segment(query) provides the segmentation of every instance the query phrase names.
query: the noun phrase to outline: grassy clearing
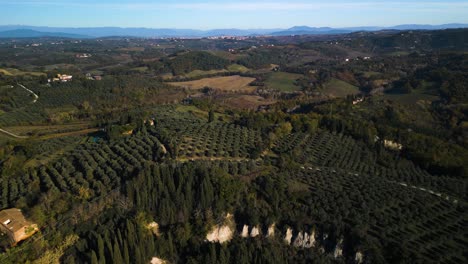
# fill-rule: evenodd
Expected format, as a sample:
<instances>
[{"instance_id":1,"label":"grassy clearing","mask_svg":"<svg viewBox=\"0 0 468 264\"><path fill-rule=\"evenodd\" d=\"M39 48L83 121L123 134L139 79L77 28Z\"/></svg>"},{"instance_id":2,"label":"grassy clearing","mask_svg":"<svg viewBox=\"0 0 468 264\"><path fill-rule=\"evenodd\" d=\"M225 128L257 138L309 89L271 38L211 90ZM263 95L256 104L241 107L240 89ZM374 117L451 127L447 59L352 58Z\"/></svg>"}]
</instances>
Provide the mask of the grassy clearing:
<instances>
[{"instance_id":1,"label":"grassy clearing","mask_svg":"<svg viewBox=\"0 0 468 264\"><path fill-rule=\"evenodd\" d=\"M0 74L2 74L8 76L22 76L27 75L36 76L43 76L47 74L40 72L30 72L22 71L17 69L11 68L7 68L5 69L0 69Z\"/></svg>"},{"instance_id":2,"label":"grassy clearing","mask_svg":"<svg viewBox=\"0 0 468 264\"><path fill-rule=\"evenodd\" d=\"M333 77L330 81L325 84L323 89L322 92L327 95L335 97L346 97L347 95L351 95L358 94L359 92L359 88L355 86L341 80L334 78Z\"/></svg>"},{"instance_id":3,"label":"grassy clearing","mask_svg":"<svg viewBox=\"0 0 468 264\"><path fill-rule=\"evenodd\" d=\"M195 70L187 74L183 75L184 77L193 78L194 78L207 75L215 74L224 72L228 72L224 69L220 70L210 70L206 71L200 70Z\"/></svg>"},{"instance_id":4,"label":"grassy clearing","mask_svg":"<svg viewBox=\"0 0 468 264\"><path fill-rule=\"evenodd\" d=\"M248 109L255 110L260 106L266 105L270 105L276 103L276 101L275 100L271 100L265 99L264 98L260 96L248 95L236 95L229 98L223 100L223 105L224 105L233 109L241 109L239 110Z\"/></svg>"},{"instance_id":5,"label":"grassy clearing","mask_svg":"<svg viewBox=\"0 0 468 264\"><path fill-rule=\"evenodd\" d=\"M244 73L250 71L250 69L242 65L236 64L231 64L233 65L229 65L227 69L229 70L227 71L236 72L240 72Z\"/></svg>"},{"instance_id":6,"label":"grassy clearing","mask_svg":"<svg viewBox=\"0 0 468 264\"><path fill-rule=\"evenodd\" d=\"M180 113L190 113L196 117L202 119L208 119L209 113L200 109L195 106L191 105L177 105L175 110ZM224 114L218 113L214 113L215 120L219 120L220 118L223 120L229 120L231 116Z\"/></svg>"},{"instance_id":7,"label":"grassy clearing","mask_svg":"<svg viewBox=\"0 0 468 264\"><path fill-rule=\"evenodd\" d=\"M48 71L56 69L61 69L61 70L73 68L76 66L72 64L60 63L62 64L56 64L46 65L45 67L46 71Z\"/></svg>"},{"instance_id":8,"label":"grassy clearing","mask_svg":"<svg viewBox=\"0 0 468 264\"><path fill-rule=\"evenodd\" d=\"M208 117L208 112L202 110L192 105L177 105L175 110L180 113L190 113L199 118L203 119L207 119Z\"/></svg>"},{"instance_id":9,"label":"grassy clearing","mask_svg":"<svg viewBox=\"0 0 468 264\"><path fill-rule=\"evenodd\" d=\"M236 61L244 57L248 56L247 54L243 53L234 54L230 52L224 51L213 51L211 53L219 57L227 59L231 61Z\"/></svg>"},{"instance_id":10,"label":"grassy clearing","mask_svg":"<svg viewBox=\"0 0 468 264\"><path fill-rule=\"evenodd\" d=\"M406 94L400 93L392 93L384 94L384 98L403 104L410 105L430 103L440 99L435 83L429 82L424 81L418 89L414 89L411 93Z\"/></svg>"},{"instance_id":11,"label":"grassy clearing","mask_svg":"<svg viewBox=\"0 0 468 264\"><path fill-rule=\"evenodd\" d=\"M130 69L133 71L136 71L142 73L147 71L148 69L148 67L146 66L142 66L144 67L138 67Z\"/></svg>"},{"instance_id":12,"label":"grassy clearing","mask_svg":"<svg viewBox=\"0 0 468 264\"><path fill-rule=\"evenodd\" d=\"M291 92L300 90L300 87L294 84L296 80L302 77L302 75L282 72L274 72L276 73L271 73L265 83L268 88L285 92Z\"/></svg>"},{"instance_id":13,"label":"grassy clearing","mask_svg":"<svg viewBox=\"0 0 468 264\"><path fill-rule=\"evenodd\" d=\"M5 128L6 130L18 135L26 135L30 134L37 135L43 135L47 134L60 133L60 131L65 131L69 132L70 131L83 130L88 128L89 123L72 123L74 124L52 125L37 125L31 126L33 125L21 126L14 126Z\"/></svg>"},{"instance_id":14,"label":"grassy clearing","mask_svg":"<svg viewBox=\"0 0 468 264\"><path fill-rule=\"evenodd\" d=\"M252 92L257 88L252 86L248 85L255 80L255 78L243 77L237 75L234 76L216 77L202 79L193 81L181 82L172 82L168 84L180 87L196 90L201 89L205 87L210 87L217 90L228 92Z\"/></svg>"},{"instance_id":15,"label":"grassy clearing","mask_svg":"<svg viewBox=\"0 0 468 264\"><path fill-rule=\"evenodd\" d=\"M94 133L100 131L100 129L94 128L90 128L92 129L87 129L76 131L69 132L63 133L52 134L46 135L39 137L40 140L45 140L49 139L56 138L64 137L81 135Z\"/></svg>"},{"instance_id":16,"label":"grassy clearing","mask_svg":"<svg viewBox=\"0 0 468 264\"><path fill-rule=\"evenodd\" d=\"M226 69L216 70L210 70L206 71L200 70L195 70L187 74L183 75L183 77L190 78L194 78L209 75L221 73L230 72L239 72L244 73L249 71L249 69L244 66L236 64L232 64L227 67L227 71Z\"/></svg>"}]
</instances>

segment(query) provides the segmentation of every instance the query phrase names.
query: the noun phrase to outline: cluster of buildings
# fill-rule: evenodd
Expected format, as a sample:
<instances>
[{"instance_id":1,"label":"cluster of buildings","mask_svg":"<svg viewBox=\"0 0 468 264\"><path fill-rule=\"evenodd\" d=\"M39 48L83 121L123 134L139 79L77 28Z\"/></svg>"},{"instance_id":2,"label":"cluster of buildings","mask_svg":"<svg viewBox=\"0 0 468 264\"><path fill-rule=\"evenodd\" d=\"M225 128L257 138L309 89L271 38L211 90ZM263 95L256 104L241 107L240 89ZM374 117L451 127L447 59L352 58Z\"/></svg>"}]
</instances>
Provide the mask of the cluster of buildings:
<instances>
[{"instance_id":1,"label":"cluster of buildings","mask_svg":"<svg viewBox=\"0 0 468 264\"><path fill-rule=\"evenodd\" d=\"M207 39L214 40L246 40L250 38L246 36L209 36L211 37L207 37Z\"/></svg>"},{"instance_id":2,"label":"cluster of buildings","mask_svg":"<svg viewBox=\"0 0 468 264\"><path fill-rule=\"evenodd\" d=\"M81 54L77 54L75 55L77 59L78 58L87 58L92 57L92 55L87 53L83 53Z\"/></svg>"},{"instance_id":3,"label":"cluster of buildings","mask_svg":"<svg viewBox=\"0 0 468 264\"><path fill-rule=\"evenodd\" d=\"M62 74L57 74L56 77L48 79L48 83L57 82L61 82L65 83L73 80L73 76L72 75ZM92 75L91 73L87 73L86 75L86 79L91 80L100 81L102 80L102 76L100 75Z\"/></svg>"},{"instance_id":4,"label":"cluster of buildings","mask_svg":"<svg viewBox=\"0 0 468 264\"><path fill-rule=\"evenodd\" d=\"M71 75L61 74L57 74L57 76L53 78L49 79L48 80L49 83L54 82L67 82L72 80L73 78L73 76Z\"/></svg>"}]
</instances>

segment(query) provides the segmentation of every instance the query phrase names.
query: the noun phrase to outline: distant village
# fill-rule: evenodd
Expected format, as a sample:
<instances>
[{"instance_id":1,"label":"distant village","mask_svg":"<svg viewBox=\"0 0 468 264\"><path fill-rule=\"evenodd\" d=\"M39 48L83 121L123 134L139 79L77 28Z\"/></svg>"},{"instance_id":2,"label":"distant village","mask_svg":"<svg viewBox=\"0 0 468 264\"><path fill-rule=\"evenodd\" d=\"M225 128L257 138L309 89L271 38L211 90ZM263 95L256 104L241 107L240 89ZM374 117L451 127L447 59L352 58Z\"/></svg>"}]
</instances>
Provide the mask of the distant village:
<instances>
[{"instance_id":1,"label":"distant village","mask_svg":"<svg viewBox=\"0 0 468 264\"><path fill-rule=\"evenodd\" d=\"M73 80L73 76L72 75L62 74L57 74L56 77L48 79L48 83L59 82L65 83ZM86 75L86 79L89 80L101 81L102 80L102 76L100 75L92 75L91 73L87 73Z\"/></svg>"}]
</instances>

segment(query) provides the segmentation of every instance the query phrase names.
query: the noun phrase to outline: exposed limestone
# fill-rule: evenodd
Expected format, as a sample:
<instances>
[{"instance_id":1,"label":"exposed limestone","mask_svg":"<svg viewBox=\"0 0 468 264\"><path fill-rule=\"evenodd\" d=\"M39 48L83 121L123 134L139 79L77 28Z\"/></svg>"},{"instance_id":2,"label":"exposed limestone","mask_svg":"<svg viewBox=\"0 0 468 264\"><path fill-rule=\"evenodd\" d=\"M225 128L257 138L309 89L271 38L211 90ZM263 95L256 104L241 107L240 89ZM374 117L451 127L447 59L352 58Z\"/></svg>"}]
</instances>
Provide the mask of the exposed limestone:
<instances>
[{"instance_id":1,"label":"exposed limestone","mask_svg":"<svg viewBox=\"0 0 468 264\"><path fill-rule=\"evenodd\" d=\"M287 228L286 234L284 240L286 243L286 244L290 245L291 244L292 236L292 230L291 228Z\"/></svg>"},{"instance_id":2,"label":"exposed limestone","mask_svg":"<svg viewBox=\"0 0 468 264\"><path fill-rule=\"evenodd\" d=\"M210 242L215 242L222 243L230 241L232 239L234 232L234 225L233 215L229 214L227 214L224 225L217 225L213 227L211 231L207 234L206 239Z\"/></svg>"},{"instance_id":3,"label":"exposed limestone","mask_svg":"<svg viewBox=\"0 0 468 264\"><path fill-rule=\"evenodd\" d=\"M336 247L334 253L334 258L337 258L342 256L342 249L340 247Z\"/></svg>"},{"instance_id":4,"label":"exposed limestone","mask_svg":"<svg viewBox=\"0 0 468 264\"><path fill-rule=\"evenodd\" d=\"M269 238L271 237L272 239L275 235L275 224L273 223L268 229L267 233L267 237Z\"/></svg>"},{"instance_id":5,"label":"exposed limestone","mask_svg":"<svg viewBox=\"0 0 468 264\"><path fill-rule=\"evenodd\" d=\"M167 150L164 144L160 144L162 152L164 153L162 154L166 154L167 152Z\"/></svg>"},{"instance_id":6,"label":"exposed limestone","mask_svg":"<svg viewBox=\"0 0 468 264\"><path fill-rule=\"evenodd\" d=\"M296 247L303 247L304 243L304 236L302 232L299 232L297 236L294 241L293 245Z\"/></svg>"},{"instance_id":7,"label":"exposed limestone","mask_svg":"<svg viewBox=\"0 0 468 264\"><path fill-rule=\"evenodd\" d=\"M147 226L148 229L151 230L151 231L154 235L159 236L160 234L159 229L159 225L158 223L153 221L154 222L149 223Z\"/></svg>"},{"instance_id":8,"label":"exposed limestone","mask_svg":"<svg viewBox=\"0 0 468 264\"><path fill-rule=\"evenodd\" d=\"M314 246L315 246L315 230L313 230L311 234L308 239L309 240L305 240L305 244L304 247L306 248L310 248Z\"/></svg>"},{"instance_id":9,"label":"exposed limestone","mask_svg":"<svg viewBox=\"0 0 468 264\"><path fill-rule=\"evenodd\" d=\"M343 242L343 239L340 239L340 240L337 244L334 251L334 257L337 258L342 256L343 254L342 246Z\"/></svg>"},{"instance_id":10,"label":"exposed limestone","mask_svg":"<svg viewBox=\"0 0 468 264\"><path fill-rule=\"evenodd\" d=\"M306 248L309 241L309 234L306 232L304 232L304 237L302 245L302 247Z\"/></svg>"},{"instance_id":11,"label":"exposed limestone","mask_svg":"<svg viewBox=\"0 0 468 264\"><path fill-rule=\"evenodd\" d=\"M359 264L363 263L364 257L364 255L359 251L357 252L356 253L355 258L355 262L358 264Z\"/></svg>"},{"instance_id":12,"label":"exposed limestone","mask_svg":"<svg viewBox=\"0 0 468 264\"><path fill-rule=\"evenodd\" d=\"M384 140L384 146L389 149L394 150L402 150L403 146L402 144L389 140Z\"/></svg>"},{"instance_id":13,"label":"exposed limestone","mask_svg":"<svg viewBox=\"0 0 468 264\"><path fill-rule=\"evenodd\" d=\"M252 236L252 238L257 236L260 235L260 230L258 226L256 226L252 228L250 235L251 238Z\"/></svg>"},{"instance_id":14,"label":"exposed limestone","mask_svg":"<svg viewBox=\"0 0 468 264\"><path fill-rule=\"evenodd\" d=\"M249 234L248 233L249 226L248 225L244 225L241 233L241 237L246 238L247 238Z\"/></svg>"},{"instance_id":15,"label":"exposed limestone","mask_svg":"<svg viewBox=\"0 0 468 264\"><path fill-rule=\"evenodd\" d=\"M164 260L156 257L153 257L151 260L150 264L165 264L168 262Z\"/></svg>"},{"instance_id":16,"label":"exposed limestone","mask_svg":"<svg viewBox=\"0 0 468 264\"><path fill-rule=\"evenodd\" d=\"M230 226L225 225L223 226L215 226L210 233L207 234L206 239L211 242L216 242L223 243L231 240L233 235L233 231Z\"/></svg>"}]
</instances>

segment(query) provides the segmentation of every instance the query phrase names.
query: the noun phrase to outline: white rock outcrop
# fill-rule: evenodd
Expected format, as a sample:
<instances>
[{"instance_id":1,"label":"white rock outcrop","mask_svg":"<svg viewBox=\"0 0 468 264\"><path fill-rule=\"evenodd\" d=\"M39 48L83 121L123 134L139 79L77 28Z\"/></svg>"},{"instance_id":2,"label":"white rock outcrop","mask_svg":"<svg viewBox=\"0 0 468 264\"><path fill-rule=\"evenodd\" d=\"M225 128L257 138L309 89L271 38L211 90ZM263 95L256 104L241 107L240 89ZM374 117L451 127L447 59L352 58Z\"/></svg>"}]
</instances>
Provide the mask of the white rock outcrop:
<instances>
[{"instance_id":1,"label":"white rock outcrop","mask_svg":"<svg viewBox=\"0 0 468 264\"><path fill-rule=\"evenodd\" d=\"M271 224L268 229L267 234L267 236L265 237L269 238L273 238L275 235L275 224Z\"/></svg>"},{"instance_id":2,"label":"white rock outcrop","mask_svg":"<svg viewBox=\"0 0 468 264\"><path fill-rule=\"evenodd\" d=\"M254 238L255 237L259 236L260 234L260 230L258 226L254 226L256 227L253 227L250 233L250 237Z\"/></svg>"},{"instance_id":3,"label":"white rock outcrop","mask_svg":"<svg viewBox=\"0 0 468 264\"><path fill-rule=\"evenodd\" d=\"M289 245L291 244L292 236L292 230L291 228L287 228L286 233L284 239L284 241L287 242L285 243Z\"/></svg>"},{"instance_id":4,"label":"white rock outcrop","mask_svg":"<svg viewBox=\"0 0 468 264\"><path fill-rule=\"evenodd\" d=\"M399 143L389 140L384 140L384 146L389 149L394 150L401 150L403 149L403 145Z\"/></svg>"},{"instance_id":5,"label":"white rock outcrop","mask_svg":"<svg viewBox=\"0 0 468 264\"><path fill-rule=\"evenodd\" d=\"M165 264L168 262L164 260L157 257L153 257L150 262L150 264Z\"/></svg>"},{"instance_id":6,"label":"white rock outcrop","mask_svg":"<svg viewBox=\"0 0 468 264\"><path fill-rule=\"evenodd\" d=\"M359 251L357 251L355 257L355 262L358 264L359 264L363 263L364 257L364 255Z\"/></svg>"},{"instance_id":7,"label":"white rock outcrop","mask_svg":"<svg viewBox=\"0 0 468 264\"><path fill-rule=\"evenodd\" d=\"M299 232L297 236L294 241L293 246L296 247L303 247L304 241L304 236L302 232Z\"/></svg>"},{"instance_id":8,"label":"white rock outcrop","mask_svg":"<svg viewBox=\"0 0 468 264\"><path fill-rule=\"evenodd\" d=\"M231 240L233 235L233 231L230 226L224 225L226 226L215 226L212 230L212 231L207 234L206 239L210 242L214 242L223 243Z\"/></svg>"},{"instance_id":9,"label":"white rock outcrop","mask_svg":"<svg viewBox=\"0 0 468 264\"><path fill-rule=\"evenodd\" d=\"M342 247L343 241L343 239L340 239L335 248L334 253L334 258L337 258L342 257L343 253Z\"/></svg>"},{"instance_id":10,"label":"white rock outcrop","mask_svg":"<svg viewBox=\"0 0 468 264\"><path fill-rule=\"evenodd\" d=\"M241 237L246 238L249 236L249 232L248 231L249 227L248 225L244 225L241 233Z\"/></svg>"},{"instance_id":11,"label":"white rock outcrop","mask_svg":"<svg viewBox=\"0 0 468 264\"><path fill-rule=\"evenodd\" d=\"M305 242L304 247L307 248L311 248L315 246L315 231L314 229L308 238Z\"/></svg>"},{"instance_id":12,"label":"white rock outcrop","mask_svg":"<svg viewBox=\"0 0 468 264\"><path fill-rule=\"evenodd\" d=\"M208 234L207 233L206 239L210 242L224 243L229 241L232 239L234 232L234 226L235 224L233 219L233 215L229 214L227 214L224 225L218 225L214 226Z\"/></svg>"},{"instance_id":13,"label":"white rock outcrop","mask_svg":"<svg viewBox=\"0 0 468 264\"><path fill-rule=\"evenodd\" d=\"M160 235L159 228L159 224L156 222L154 221L150 223L147 226L147 227L150 231L151 229L151 231L154 235L158 236Z\"/></svg>"}]
</instances>

